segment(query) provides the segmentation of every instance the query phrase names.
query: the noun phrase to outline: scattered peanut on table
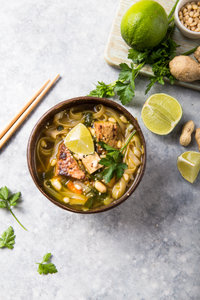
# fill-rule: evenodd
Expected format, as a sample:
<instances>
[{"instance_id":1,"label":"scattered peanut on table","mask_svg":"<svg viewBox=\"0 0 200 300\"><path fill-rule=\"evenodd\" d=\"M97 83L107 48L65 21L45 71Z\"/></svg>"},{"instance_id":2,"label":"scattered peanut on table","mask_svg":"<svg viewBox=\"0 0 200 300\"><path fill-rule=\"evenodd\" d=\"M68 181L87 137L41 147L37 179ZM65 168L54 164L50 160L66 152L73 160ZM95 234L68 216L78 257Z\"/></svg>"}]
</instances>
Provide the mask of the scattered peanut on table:
<instances>
[{"instance_id":1,"label":"scattered peanut on table","mask_svg":"<svg viewBox=\"0 0 200 300\"><path fill-rule=\"evenodd\" d=\"M180 138L180 144L185 147L189 145L191 141L191 136L194 130L195 126L194 122L191 120L187 122L186 122L184 126L183 127L182 132Z\"/></svg>"},{"instance_id":2,"label":"scattered peanut on table","mask_svg":"<svg viewBox=\"0 0 200 300\"><path fill-rule=\"evenodd\" d=\"M186 28L192 31L199 32L200 32L200 1L196 2L192 1L194 2L189 2L184 5L179 11L178 15L181 22Z\"/></svg>"}]
</instances>

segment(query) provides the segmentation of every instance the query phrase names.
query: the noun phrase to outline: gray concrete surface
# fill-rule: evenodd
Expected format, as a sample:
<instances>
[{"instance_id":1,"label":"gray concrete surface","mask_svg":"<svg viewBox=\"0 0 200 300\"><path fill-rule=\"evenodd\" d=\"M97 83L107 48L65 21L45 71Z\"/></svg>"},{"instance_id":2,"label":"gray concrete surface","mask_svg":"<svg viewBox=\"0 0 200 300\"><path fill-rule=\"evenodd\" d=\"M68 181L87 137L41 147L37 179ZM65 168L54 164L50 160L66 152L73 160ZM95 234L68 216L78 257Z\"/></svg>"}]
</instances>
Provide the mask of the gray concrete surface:
<instances>
[{"instance_id":1,"label":"gray concrete surface","mask_svg":"<svg viewBox=\"0 0 200 300\"><path fill-rule=\"evenodd\" d=\"M31 131L36 122L44 112L59 101L87 94L98 80L110 82L117 78L118 71L108 66L104 61L103 54L110 28L118 3L113 0L91 0L79 1L69 0L17 1L12 0L2 2L0 13L0 67L0 130L46 80L60 73L62 78L55 87L31 115L0 154L0 186L7 185L13 191L21 191L23 200L15 213L27 228L28 232L21 229L9 213L0 209L0 234L10 225L14 226L16 237L16 244L14 250L0 249L0 300L30 300L35 299L74 300L179 300L200 299L200 177L193 185L183 180L176 167L176 159L185 149L179 145L178 140L182 124L191 118L200 127L200 97L198 92L175 86L155 86L150 93L165 92L177 98L183 107L183 119L170 135L162 137L153 134L144 127L140 114L145 99L144 90L147 80L141 77L136 83L137 89L135 98L128 108L138 119L144 133L147 143L148 159L145 175L140 185L135 192L125 203L110 211L96 215L80 215L67 212L53 205L37 190L31 178L27 167L26 156L27 141ZM43 255L49 251L53 253L53 260L58 270L57 274L42 276L38 275L36 262L40 261ZM194 141L188 149L198 150Z\"/></svg>"}]
</instances>

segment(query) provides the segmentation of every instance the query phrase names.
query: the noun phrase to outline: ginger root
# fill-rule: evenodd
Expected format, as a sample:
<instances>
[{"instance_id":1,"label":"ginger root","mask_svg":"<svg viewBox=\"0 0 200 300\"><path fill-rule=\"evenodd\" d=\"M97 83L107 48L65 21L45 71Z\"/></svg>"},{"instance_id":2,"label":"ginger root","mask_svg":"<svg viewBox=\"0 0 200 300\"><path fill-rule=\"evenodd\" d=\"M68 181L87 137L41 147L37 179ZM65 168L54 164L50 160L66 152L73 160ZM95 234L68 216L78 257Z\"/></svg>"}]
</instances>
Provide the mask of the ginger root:
<instances>
[{"instance_id":1,"label":"ginger root","mask_svg":"<svg viewBox=\"0 0 200 300\"><path fill-rule=\"evenodd\" d=\"M200 152L200 128L198 128L196 129L195 138L196 139L198 146Z\"/></svg>"},{"instance_id":2,"label":"ginger root","mask_svg":"<svg viewBox=\"0 0 200 300\"><path fill-rule=\"evenodd\" d=\"M183 127L182 132L180 138L180 144L185 147L189 145L191 141L191 136L194 130L195 126L194 122L191 120L187 122L186 122L184 126Z\"/></svg>"},{"instance_id":3,"label":"ginger root","mask_svg":"<svg viewBox=\"0 0 200 300\"><path fill-rule=\"evenodd\" d=\"M192 82L198 80L200 80L200 64L195 61L195 60L188 56L181 55L175 57L170 61L169 66L171 74L178 80L186 82Z\"/></svg>"}]
</instances>

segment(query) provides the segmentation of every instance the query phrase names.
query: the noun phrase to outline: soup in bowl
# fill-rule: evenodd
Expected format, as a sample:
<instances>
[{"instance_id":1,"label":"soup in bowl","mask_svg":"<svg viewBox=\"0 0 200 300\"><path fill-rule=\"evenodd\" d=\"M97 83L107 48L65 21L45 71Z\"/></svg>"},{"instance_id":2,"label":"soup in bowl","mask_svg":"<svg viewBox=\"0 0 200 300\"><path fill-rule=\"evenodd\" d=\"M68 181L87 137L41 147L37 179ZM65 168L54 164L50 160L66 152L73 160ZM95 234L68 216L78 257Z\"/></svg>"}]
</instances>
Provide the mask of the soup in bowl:
<instances>
[{"instance_id":1,"label":"soup in bowl","mask_svg":"<svg viewBox=\"0 0 200 300\"><path fill-rule=\"evenodd\" d=\"M28 149L28 161L29 169L35 183L42 193L54 203L63 208L74 212L89 213L103 211L113 207L124 201L135 189L139 183L144 173L146 157L145 141L143 135L136 119L124 108L115 102L107 99L88 97L79 97L62 102L50 109L38 122L32 132L29 140Z\"/></svg>"}]
</instances>

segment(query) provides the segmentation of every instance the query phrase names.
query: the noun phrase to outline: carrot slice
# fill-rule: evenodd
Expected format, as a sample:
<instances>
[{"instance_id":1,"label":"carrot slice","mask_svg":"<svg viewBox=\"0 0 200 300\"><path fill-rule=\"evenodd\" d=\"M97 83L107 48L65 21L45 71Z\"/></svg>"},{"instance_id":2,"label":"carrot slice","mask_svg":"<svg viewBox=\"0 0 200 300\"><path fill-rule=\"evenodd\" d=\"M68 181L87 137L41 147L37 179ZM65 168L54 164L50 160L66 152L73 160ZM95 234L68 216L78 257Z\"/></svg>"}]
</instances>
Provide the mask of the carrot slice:
<instances>
[{"instance_id":1,"label":"carrot slice","mask_svg":"<svg viewBox=\"0 0 200 300\"><path fill-rule=\"evenodd\" d=\"M77 189L72 181L69 181L67 184L68 189L77 194L82 194L82 190L79 190Z\"/></svg>"}]
</instances>

